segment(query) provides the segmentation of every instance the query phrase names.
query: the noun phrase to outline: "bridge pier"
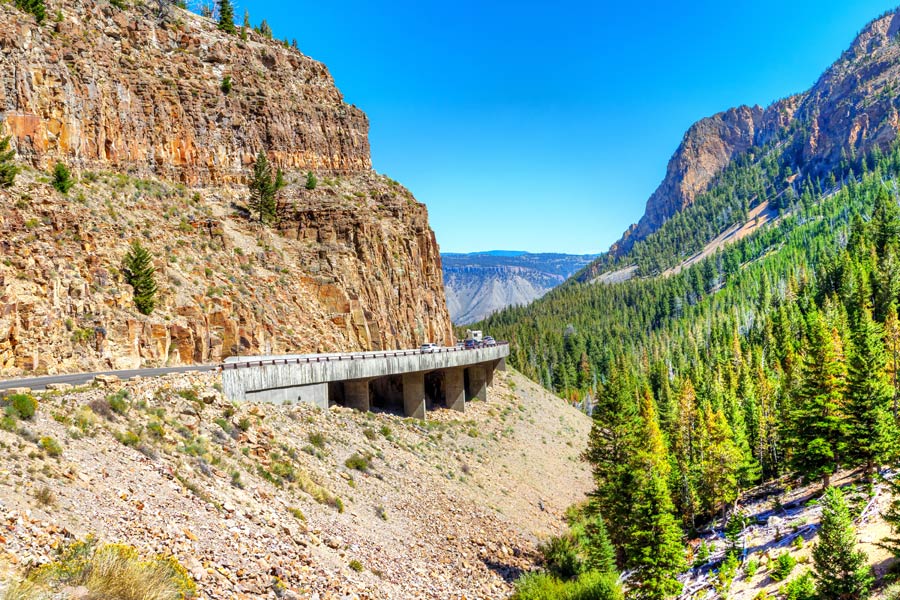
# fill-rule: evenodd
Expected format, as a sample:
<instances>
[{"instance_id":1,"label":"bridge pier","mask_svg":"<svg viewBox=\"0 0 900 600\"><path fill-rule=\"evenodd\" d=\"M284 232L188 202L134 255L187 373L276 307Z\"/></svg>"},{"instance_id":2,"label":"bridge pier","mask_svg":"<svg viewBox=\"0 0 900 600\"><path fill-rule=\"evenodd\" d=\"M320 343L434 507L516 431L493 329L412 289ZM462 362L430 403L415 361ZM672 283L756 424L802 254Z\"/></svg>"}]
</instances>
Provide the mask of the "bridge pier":
<instances>
[{"instance_id":1,"label":"bridge pier","mask_svg":"<svg viewBox=\"0 0 900 600\"><path fill-rule=\"evenodd\" d=\"M464 412L465 402L466 398L464 368L451 368L444 370L444 380L445 402L447 408L455 411Z\"/></svg>"},{"instance_id":2,"label":"bridge pier","mask_svg":"<svg viewBox=\"0 0 900 600\"><path fill-rule=\"evenodd\" d=\"M344 389L344 398L347 406L359 411L366 412L370 411L369 381L367 378L362 380L353 380L345 381L343 385Z\"/></svg>"},{"instance_id":3,"label":"bridge pier","mask_svg":"<svg viewBox=\"0 0 900 600\"><path fill-rule=\"evenodd\" d=\"M488 372L484 365L474 365L466 369L467 380L466 391L466 400L477 400L487 401L487 394Z\"/></svg>"},{"instance_id":4,"label":"bridge pier","mask_svg":"<svg viewBox=\"0 0 900 600\"><path fill-rule=\"evenodd\" d=\"M507 368L506 363L506 358L501 358L494 362L494 369L498 371L505 372L506 372Z\"/></svg>"},{"instance_id":5,"label":"bridge pier","mask_svg":"<svg viewBox=\"0 0 900 600\"><path fill-rule=\"evenodd\" d=\"M425 372L415 372L413 373L407 373L402 375L402 385L404 412L406 416L419 419L425 419L426 415L425 386Z\"/></svg>"}]
</instances>

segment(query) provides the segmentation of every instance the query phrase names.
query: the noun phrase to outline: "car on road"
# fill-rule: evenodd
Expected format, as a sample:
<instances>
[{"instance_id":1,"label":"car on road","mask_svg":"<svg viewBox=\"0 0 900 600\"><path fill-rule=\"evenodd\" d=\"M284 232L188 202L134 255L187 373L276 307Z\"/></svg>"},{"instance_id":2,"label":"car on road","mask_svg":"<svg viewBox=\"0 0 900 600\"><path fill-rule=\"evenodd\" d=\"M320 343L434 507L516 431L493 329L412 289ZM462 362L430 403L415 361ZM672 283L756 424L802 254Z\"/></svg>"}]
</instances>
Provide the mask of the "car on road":
<instances>
[{"instance_id":1,"label":"car on road","mask_svg":"<svg viewBox=\"0 0 900 600\"><path fill-rule=\"evenodd\" d=\"M496 340L491 336L487 336L483 338L483 345L488 346L495 346L496 344Z\"/></svg>"},{"instance_id":2,"label":"car on road","mask_svg":"<svg viewBox=\"0 0 900 600\"><path fill-rule=\"evenodd\" d=\"M424 353L431 353L435 352L439 350L439 346L435 343L427 343L420 346L420 351Z\"/></svg>"},{"instance_id":3,"label":"car on road","mask_svg":"<svg viewBox=\"0 0 900 600\"><path fill-rule=\"evenodd\" d=\"M467 349L473 349L477 347L478 343L473 339L466 339L464 343L464 348Z\"/></svg>"}]
</instances>

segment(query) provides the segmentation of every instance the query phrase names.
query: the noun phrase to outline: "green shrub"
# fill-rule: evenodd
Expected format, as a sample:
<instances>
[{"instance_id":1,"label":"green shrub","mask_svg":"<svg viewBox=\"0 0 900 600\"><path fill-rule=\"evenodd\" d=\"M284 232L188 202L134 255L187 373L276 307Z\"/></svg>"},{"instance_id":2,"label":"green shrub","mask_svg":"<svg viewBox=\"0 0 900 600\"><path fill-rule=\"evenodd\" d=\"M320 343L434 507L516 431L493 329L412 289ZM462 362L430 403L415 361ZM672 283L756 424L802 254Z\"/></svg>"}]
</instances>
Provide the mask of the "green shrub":
<instances>
[{"instance_id":1,"label":"green shrub","mask_svg":"<svg viewBox=\"0 0 900 600\"><path fill-rule=\"evenodd\" d=\"M755 575L758 570L759 564L758 560L754 558L749 558L745 563L743 569L747 579L749 579L755 576Z\"/></svg>"},{"instance_id":2,"label":"green shrub","mask_svg":"<svg viewBox=\"0 0 900 600\"><path fill-rule=\"evenodd\" d=\"M773 581L779 582L785 580L790 574L793 569L796 565L797 561L788 551L784 551L776 557L770 570L770 576Z\"/></svg>"},{"instance_id":3,"label":"green shrub","mask_svg":"<svg viewBox=\"0 0 900 600\"><path fill-rule=\"evenodd\" d=\"M52 186L58 191L63 194L67 194L74 184L74 181L68 168L63 162L57 162L54 168L52 182Z\"/></svg>"},{"instance_id":4,"label":"green shrub","mask_svg":"<svg viewBox=\"0 0 900 600\"><path fill-rule=\"evenodd\" d=\"M23 419L28 420L34 416L37 408L37 401L31 394L25 393L20 394L14 394L7 397L6 401L11 408L15 411L15 415Z\"/></svg>"},{"instance_id":5,"label":"green shrub","mask_svg":"<svg viewBox=\"0 0 900 600\"><path fill-rule=\"evenodd\" d=\"M113 394L108 395L106 399L110 409L117 414L124 415L129 411L129 404L126 399L129 395L128 391L123 389Z\"/></svg>"},{"instance_id":6,"label":"green shrub","mask_svg":"<svg viewBox=\"0 0 900 600\"><path fill-rule=\"evenodd\" d=\"M367 428L363 430L364 437L365 436L368 440L373 441L375 440L377 436L375 431L371 428Z\"/></svg>"},{"instance_id":7,"label":"green shrub","mask_svg":"<svg viewBox=\"0 0 900 600\"><path fill-rule=\"evenodd\" d=\"M38 445L51 457L57 457L61 455L63 450L59 443L54 438L47 436L45 436L39 439Z\"/></svg>"},{"instance_id":8,"label":"green shrub","mask_svg":"<svg viewBox=\"0 0 900 600\"><path fill-rule=\"evenodd\" d=\"M348 468L357 470L361 472L367 472L370 467L369 460L365 457L355 453L345 461L345 466Z\"/></svg>"},{"instance_id":9,"label":"green shrub","mask_svg":"<svg viewBox=\"0 0 900 600\"><path fill-rule=\"evenodd\" d=\"M545 568L554 576L564 580L573 579L583 571L583 564L579 556L576 542L572 535L565 535L561 536L554 536L539 546L539 550L542 554Z\"/></svg>"},{"instance_id":10,"label":"green shrub","mask_svg":"<svg viewBox=\"0 0 900 600\"><path fill-rule=\"evenodd\" d=\"M811 573L808 571L802 575L788 582L782 589L784 596L784 600L814 600L816 597L815 584Z\"/></svg>"},{"instance_id":11,"label":"green shrub","mask_svg":"<svg viewBox=\"0 0 900 600\"><path fill-rule=\"evenodd\" d=\"M119 433L115 434L116 439L122 444L130 447L135 446L140 442L140 437L136 434L129 430Z\"/></svg>"},{"instance_id":12,"label":"green shrub","mask_svg":"<svg viewBox=\"0 0 900 600\"><path fill-rule=\"evenodd\" d=\"M221 85L221 90L225 95L229 94L232 90L233 85L231 77L226 75L222 80Z\"/></svg>"},{"instance_id":13,"label":"green shrub","mask_svg":"<svg viewBox=\"0 0 900 600\"><path fill-rule=\"evenodd\" d=\"M317 448L321 449L325 449L326 440L325 435L319 432L313 432L308 435L308 440L311 445Z\"/></svg>"},{"instance_id":14,"label":"green shrub","mask_svg":"<svg viewBox=\"0 0 900 600\"><path fill-rule=\"evenodd\" d=\"M615 575L592 571L583 574L578 579L571 581L562 581L546 573L531 573L524 576L515 583L515 592L510 600L623 600L624 596Z\"/></svg>"},{"instance_id":15,"label":"green shrub","mask_svg":"<svg viewBox=\"0 0 900 600\"><path fill-rule=\"evenodd\" d=\"M44 0L14 0L17 7L34 15L38 23L42 23L46 16L46 10Z\"/></svg>"},{"instance_id":16,"label":"green shrub","mask_svg":"<svg viewBox=\"0 0 900 600\"><path fill-rule=\"evenodd\" d=\"M314 190L317 186L317 179L314 173L308 172L305 186L307 190Z\"/></svg>"},{"instance_id":17,"label":"green shrub","mask_svg":"<svg viewBox=\"0 0 900 600\"><path fill-rule=\"evenodd\" d=\"M361 572L365 569L364 568L361 562L357 560L354 559L349 562L349 567L353 570L357 572Z\"/></svg>"}]
</instances>

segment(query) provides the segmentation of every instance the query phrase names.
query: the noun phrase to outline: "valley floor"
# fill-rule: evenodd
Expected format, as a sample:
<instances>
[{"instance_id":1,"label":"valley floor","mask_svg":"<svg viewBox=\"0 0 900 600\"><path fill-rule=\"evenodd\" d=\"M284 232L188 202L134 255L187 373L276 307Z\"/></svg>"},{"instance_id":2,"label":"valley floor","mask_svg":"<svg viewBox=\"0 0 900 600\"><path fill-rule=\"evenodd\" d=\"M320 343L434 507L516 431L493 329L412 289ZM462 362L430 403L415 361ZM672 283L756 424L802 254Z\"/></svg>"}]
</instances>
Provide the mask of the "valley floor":
<instances>
[{"instance_id":1,"label":"valley floor","mask_svg":"<svg viewBox=\"0 0 900 600\"><path fill-rule=\"evenodd\" d=\"M0 431L0 580L21 576L29 567L52 560L59 545L94 534L102 541L128 543L144 553L171 553L189 570L204 598L352 598L504 598L517 574L535 567L537 541L563 529L563 512L591 488L590 467L579 459L591 424L588 418L513 371L496 375L489 403L469 402L464 414L441 410L430 413L424 422L385 413L362 414L338 407L325 411L308 406L233 405L222 398L215 374L185 374L44 395L32 420L18 422L15 432ZM62 454L52 458L39 444L46 436L59 442Z\"/></svg>"}]
</instances>

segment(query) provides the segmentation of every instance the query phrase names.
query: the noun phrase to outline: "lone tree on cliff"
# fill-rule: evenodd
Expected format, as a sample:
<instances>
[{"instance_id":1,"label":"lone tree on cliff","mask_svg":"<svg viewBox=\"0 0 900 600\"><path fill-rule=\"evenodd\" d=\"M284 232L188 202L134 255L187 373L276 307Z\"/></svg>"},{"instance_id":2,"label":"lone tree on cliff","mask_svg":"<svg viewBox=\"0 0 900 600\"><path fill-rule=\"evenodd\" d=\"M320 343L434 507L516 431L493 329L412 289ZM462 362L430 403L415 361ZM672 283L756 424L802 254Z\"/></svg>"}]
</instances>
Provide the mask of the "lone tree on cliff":
<instances>
[{"instance_id":1,"label":"lone tree on cliff","mask_svg":"<svg viewBox=\"0 0 900 600\"><path fill-rule=\"evenodd\" d=\"M157 286L155 280L155 269L152 261L152 257L148 250L144 248L138 240L134 240L123 262L123 271L127 283L133 287L134 303L140 313L147 315L151 314L155 307L156 302Z\"/></svg>"},{"instance_id":2,"label":"lone tree on cliff","mask_svg":"<svg viewBox=\"0 0 900 600\"><path fill-rule=\"evenodd\" d=\"M38 23L42 23L45 18L46 12L44 0L14 0L17 7L34 15Z\"/></svg>"},{"instance_id":3,"label":"lone tree on cliff","mask_svg":"<svg viewBox=\"0 0 900 600\"><path fill-rule=\"evenodd\" d=\"M275 221L277 204L276 199L276 185L273 180L272 169L264 152L260 150L253 168L253 175L249 185L250 193L250 211L255 214L261 223L267 224Z\"/></svg>"},{"instance_id":4,"label":"lone tree on cliff","mask_svg":"<svg viewBox=\"0 0 900 600\"><path fill-rule=\"evenodd\" d=\"M218 4L219 14L218 29L229 34L236 34L236 28L234 22L234 7L230 0L219 0Z\"/></svg>"},{"instance_id":5,"label":"lone tree on cliff","mask_svg":"<svg viewBox=\"0 0 900 600\"><path fill-rule=\"evenodd\" d=\"M14 180L20 169L13 161L16 152L10 148L10 142L11 136L0 139L0 187L5 188L12 186Z\"/></svg>"}]
</instances>

